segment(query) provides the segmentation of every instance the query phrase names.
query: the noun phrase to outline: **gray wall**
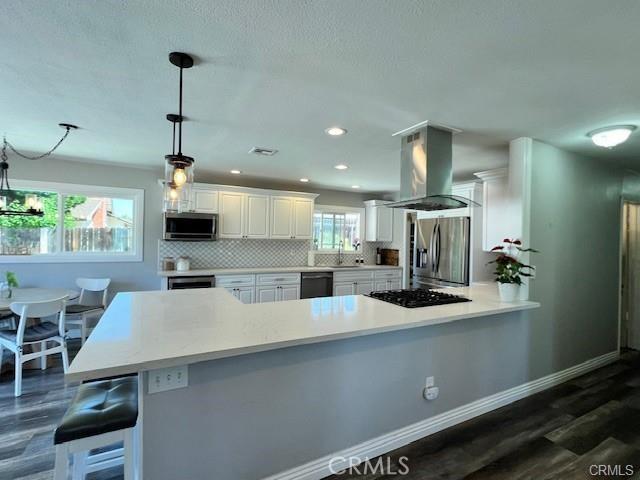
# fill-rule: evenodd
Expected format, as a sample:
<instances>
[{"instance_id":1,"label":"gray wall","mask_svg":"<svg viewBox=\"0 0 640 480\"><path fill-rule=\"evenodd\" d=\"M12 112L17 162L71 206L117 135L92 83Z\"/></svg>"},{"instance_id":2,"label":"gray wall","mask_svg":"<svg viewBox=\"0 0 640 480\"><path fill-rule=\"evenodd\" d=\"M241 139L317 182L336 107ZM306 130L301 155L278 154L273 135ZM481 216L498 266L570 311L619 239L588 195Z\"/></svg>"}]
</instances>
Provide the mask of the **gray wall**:
<instances>
[{"instance_id":1,"label":"gray wall","mask_svg":"<svg viewBox=\"0 0 640 480\"><path fill-rule=\"evenodd\" d=\"M13 157L10 164L10 179L31 180L144 189L145 196L144 227L144 256L142 262L113 262L63 263L28 263L0 264L0 271L9 270L16 272L21 286L54 286L74 288L76 277L110 277L113 282L111 292L158 289L159 283L156 273L157 267L157 244L161 230L161 208L162 190L156 182L163 172L144 169L128 168L63 160L53 157L38 161L28 161Z\"/></svg>"},{"instance_id":2,"label":"gray wall","mask_svg":"<svg viewBox=\"0 0 640 480\"><path fill-rule=\"evenodd\" d=\"M532 314L530 350L537 353L531 360L530 370L533 377L544 375L617 349L620 206L623 172L606 163L564 151L534 140L531 164L532 177L531 196L530 245L542 253L531 255L530 261L537 266L537 278L531 282L530 297L542 303L542 308Z\"/></svg>"},{"instance_id":3,"label":"gray wall","mask_svg":"<svg viewBox=\"0 0 640 480\"><path fill-rule=\"evenodd\" d=\"M290 348L189 365L189 388L143 396L144 477L156 480L258 479L302 464L527 381L529 362L536 359L528 344L529 323L524 313L517 312L346 340ZM422 398L426 376L434 375L441 396L431 403ZM180 453L167 457L167 451Z\"/></svg>"}]
</instances>

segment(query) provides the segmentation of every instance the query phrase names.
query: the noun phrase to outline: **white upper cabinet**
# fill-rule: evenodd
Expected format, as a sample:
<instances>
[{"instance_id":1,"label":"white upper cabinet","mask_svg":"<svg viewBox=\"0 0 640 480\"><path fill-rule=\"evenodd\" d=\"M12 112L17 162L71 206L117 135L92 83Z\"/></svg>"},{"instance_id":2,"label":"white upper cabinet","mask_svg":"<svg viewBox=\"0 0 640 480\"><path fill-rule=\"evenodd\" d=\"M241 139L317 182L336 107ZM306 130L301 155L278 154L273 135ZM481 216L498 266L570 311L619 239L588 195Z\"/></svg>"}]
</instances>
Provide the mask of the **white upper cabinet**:
<instances>
[{"instance_id":1,"label":"white upper cabinet","mask_svg":"<svg viewBox=\"0 0 640 480\"><path fill-rule=\"evenodd\" d=\"M217 190L213 190L197 186L194 186L192 191L193 201L192 205L195 212L204 213L218 213L218 196L219 192Z\"/></svg>"},{"instance_id":2,"label":"white upper cabinet","mask_svg":"<svg viewBox=\"0 0 640 480\"><path fill-rule=\"evenodd\" d=\"M245 206L244 210L245 214L245 221L244 238L268 238L269 234L269 202L270 198L268 195L254 194L246 194L244 197Z\"/></svg>"},{"instance_id":3,"label":"white upper cabinet","mask_svg":"<svg viewBox=\"0 0 640 480\"><path fill-rule=\"evenodd\" d=\"M193 212L218 214L218 237L224 239L312 239L314 202L317 195L312 193L280 191L236 186L195 183L191 193L191 207Z\"/></svg>"},{"instance_id":4,"label":"white upper cabinet","mask_svg":"<svg viewBox=\"0 0 640 480\"><path fill-rule=\"evenodd\" d=\"M312 229L314 201L312 199L304 198L280 196L271 196L271 224L270 237L282 239L312 239Z\"/></svg>"},{"instance_id":5,"label":"white upper cabinet","mask_svg":"<svg viewBox=\"0 0 640 480\"><path fill-rule=\"evenodd\" d=\"M293 217L292 213L293 209L293 200L291 197L277 196L271 196L271 225L270 234L271 238L289 239L292 237L293 223Z\"/></svg>"},{"instance_id":6,"label":"white upper cabinet","mask_svg":"<svg viewBox=\"0 0 640 480\"><path fill-rule=\"evenodd\" d=\"M393 241L393 209L385 206L388 202L377 200L370 200L365 202L365 209L366 215L365 226L366 230L365 241L389 242Z\"/></svg>"},{"instance_id":7,"label":"white upper cabinet","mask_svg":"<svg viewBox=\"0 0 640 480\"><path fill-rule=\"evenodd\" d=\"M243 238L244 234L244 200L245 194L237 192L227 191L221 191L219 194L219 238Z\"/></svg>"},{"instance_id":8,"label":"white upper cabinet","mask_svg":"<svg viewBox=\"0 0 640 480\"><path fill-rule=\"evenodd\" d=\"M484 251L490 251L494 246L501 245L504 238L511 238L513 231L512 209L510 199L507 167L493 170L475 173L476 176L482 180L483 184L482 213L483 213L482 234L482 246Z\"/></svg>"},{"instance_id":9,"label":"white upper cabinet","mask_svg":"<svg viewBox=\"0 0 640 480\"><path fill-rule=\"evenodd\" d=\"M306 198L293 198L293 237L296 239L312 239L312 234L314 201Z\"/></svg>"}]
</instances>

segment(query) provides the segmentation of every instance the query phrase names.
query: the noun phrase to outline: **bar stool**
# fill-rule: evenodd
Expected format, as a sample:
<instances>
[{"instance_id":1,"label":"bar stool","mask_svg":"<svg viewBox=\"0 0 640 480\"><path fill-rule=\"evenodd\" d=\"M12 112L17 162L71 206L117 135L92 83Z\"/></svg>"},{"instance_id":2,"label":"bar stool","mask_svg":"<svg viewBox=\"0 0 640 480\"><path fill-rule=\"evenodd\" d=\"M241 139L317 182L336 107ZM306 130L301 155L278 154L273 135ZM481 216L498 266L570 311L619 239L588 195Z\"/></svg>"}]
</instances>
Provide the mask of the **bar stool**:
<instances>
[{"instance_id":1,"label":"bar stool","mask_svg":"<svg viewBox=\"0 0 640 480\"><path fill-rule=\"evenodd\" d=\"M69 469L69 453L74 455L72 480L84 480L86 474L124 464L124 480L132 480L136 479L137 450L136 446L138 407L138 394L137 377L133 376L92 382L80 385L71 404L54 434L54 442L56 449L54 480L67 480ZM123 447L95 454L90 454L91 450L112 445L123 441Z\"/></svg>"}]
</instances>

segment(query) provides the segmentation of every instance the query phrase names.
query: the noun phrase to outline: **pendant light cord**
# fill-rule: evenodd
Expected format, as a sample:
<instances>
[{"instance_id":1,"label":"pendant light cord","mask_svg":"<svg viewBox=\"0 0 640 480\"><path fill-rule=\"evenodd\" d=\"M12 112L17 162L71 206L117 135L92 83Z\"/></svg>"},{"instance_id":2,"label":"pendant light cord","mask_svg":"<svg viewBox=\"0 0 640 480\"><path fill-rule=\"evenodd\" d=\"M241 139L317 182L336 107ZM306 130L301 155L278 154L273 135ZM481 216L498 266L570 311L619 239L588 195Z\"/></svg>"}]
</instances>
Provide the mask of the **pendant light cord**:
<instances>
[{"instance_id":1,"label":"pendant light cord","mask_svg":"<svg viewBox=\"0 0 640 480\"><path fill-rule=\"evenodd\" d=\"M178 155L182 154L181 150L182 140L182 100L183 78L183 69L184 68L180 67L179 90L179 116L180 120L179 124L178 149Z\"/></svg>"},{"instance_id":2,"label":"pendant light cord","mask_svg":"<svg viewBox=\"0 0 640 480\"><path fill-rule=\"evenodd\" d=\"M65 128L66 130L64 134L61 138L51 149L44 153L40 155L34 156L30 156L23 154L16 150L14 146L9 143L6 138L3 138L2 159L3 161L6 160L6 147L8 147L13 153L22 158L29 160L38 160L48 156L52 154L63 142L67 137L70 131L71 127L67 126Z\"/></svg>"}]
</instances>

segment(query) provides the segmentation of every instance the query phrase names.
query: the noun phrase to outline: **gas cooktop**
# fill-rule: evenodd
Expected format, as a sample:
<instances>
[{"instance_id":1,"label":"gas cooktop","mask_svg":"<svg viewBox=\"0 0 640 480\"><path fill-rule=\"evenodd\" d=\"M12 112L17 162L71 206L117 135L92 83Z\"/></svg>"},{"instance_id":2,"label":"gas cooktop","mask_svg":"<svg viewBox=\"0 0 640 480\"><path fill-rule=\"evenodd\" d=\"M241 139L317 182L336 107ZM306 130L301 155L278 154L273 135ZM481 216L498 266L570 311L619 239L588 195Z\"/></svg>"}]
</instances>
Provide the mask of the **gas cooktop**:
<instances>
[{"instance_id":1,"label":"gas cooktop","mask_svg":"<svg viewBox=\"0 0 640 480\"><path fill-rule=\"evenodd\" d=\"M466 302L472 301L470 299L460 296L441 292L427 289L406 289L402 290L375 291L366 296L408 308L414 308L441 305Z\"/></svg>"}]
</instances>

